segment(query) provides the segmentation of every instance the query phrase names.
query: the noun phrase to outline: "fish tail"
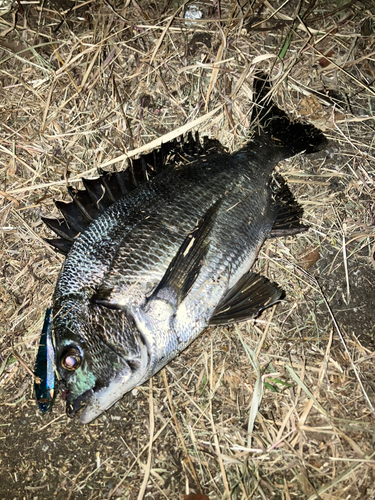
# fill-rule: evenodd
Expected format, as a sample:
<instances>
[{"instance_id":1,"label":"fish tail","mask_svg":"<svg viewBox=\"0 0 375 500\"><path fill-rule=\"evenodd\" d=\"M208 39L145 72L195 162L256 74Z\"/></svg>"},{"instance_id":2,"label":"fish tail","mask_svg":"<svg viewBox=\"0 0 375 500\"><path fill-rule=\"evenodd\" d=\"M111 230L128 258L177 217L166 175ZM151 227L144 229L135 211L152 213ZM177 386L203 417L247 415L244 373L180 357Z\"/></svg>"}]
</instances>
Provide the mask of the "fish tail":
<instances>
[{"instance_id":1,"label":"fish tail","mask_svg":"<svg viewBox=\"0 0 375 500\"><path fill-rule=\"evenodd\" d=\"M290 119L287 114L276 106L271 99L271 88L269 77L263 74L259 74L254 80L253 90L254 94L254 106L252 122L256 124L258 132L254 138L254 142L270 145L270 144L278 150L280 158L287 158L303 152L308 153L312 153L320 151L328 141L323 133L313 125Z\"/></svg>"}]
</instances>

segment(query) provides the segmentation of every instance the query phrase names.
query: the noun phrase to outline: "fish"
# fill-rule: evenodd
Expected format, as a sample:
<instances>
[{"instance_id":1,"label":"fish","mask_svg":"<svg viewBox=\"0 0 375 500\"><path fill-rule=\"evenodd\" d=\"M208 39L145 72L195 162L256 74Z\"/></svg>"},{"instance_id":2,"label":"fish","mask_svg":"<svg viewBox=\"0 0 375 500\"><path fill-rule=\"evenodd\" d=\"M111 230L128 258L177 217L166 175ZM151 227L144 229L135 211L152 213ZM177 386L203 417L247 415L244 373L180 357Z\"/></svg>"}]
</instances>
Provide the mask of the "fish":
<instances>
[{"instance_id":1,"label":"fish","mask_svg":"<svg viewBox=\"0 0 375 500\"><path fill-rule=\"evenodd\" d=\"M296 234L308 228L301 223L302 209L292 195L285 181L273 171L279 161L303 152L308 154L321 150L326 142L325 136L312 125L290 120L285 112L266 99L271 90L268 78L260 75L254 79L254 110L260 131L237 151L230 153L216 140L202 141L191 133L186 140L175 140L162 145L160 149L133 160L123 172L101 172L98 179L83 179L84 190L69 188L72 202L55 201L62 215L61 219L43 218L46 224L59 238L46 240L66 256L53 296L53 333L55 341L55 364L67 403L67 414L72 416L79 412L81 423L90 423L134 388L143 384L180 353L209 326L246 321L282 299L283 289L251 269L266 238Z\"/></svg>"},{"instance_id":2,"label":"fish","mask_svg":"<svg viewBox=\"0 0 375 500\"><path fill-rule=\"evenodd\" d=\"M35 395L39 408L42 413L46 413L50 411L53 405L56 396L55 387L55 373L54 366L55 352L52 341L52 308L47 308L45 315L36 361L34 371L35 378L34 387Z\"/></svg>"}]
</instances>

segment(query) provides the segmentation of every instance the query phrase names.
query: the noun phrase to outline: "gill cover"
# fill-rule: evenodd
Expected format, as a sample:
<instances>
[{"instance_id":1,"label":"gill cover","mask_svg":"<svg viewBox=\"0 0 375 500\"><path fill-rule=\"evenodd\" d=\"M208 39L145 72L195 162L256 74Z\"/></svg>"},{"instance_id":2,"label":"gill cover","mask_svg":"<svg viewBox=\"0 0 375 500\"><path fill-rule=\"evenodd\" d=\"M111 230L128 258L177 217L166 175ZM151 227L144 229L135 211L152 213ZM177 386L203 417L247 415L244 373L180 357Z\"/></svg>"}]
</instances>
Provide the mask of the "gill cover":
<instances>
[{"instance_id":1,"label":"gill cover","mask_svg":"<svg viewBox=\"0 0 375 500\"><path fill-rule=\"evenodd\" d=\"M135 326L127 317L124 311L110 309L99 304L92 303L88 300L81 297L72 300L64 299L56 307L57 311L54 320L54 334L56 341L56 366L62 381L64 399L67 403L67 416L72 416L84 406L84 411L81 416L82 423L88 423L109 408L127 392L143 381L148 367L148 350Z\"/></svg>"}]
</instances>

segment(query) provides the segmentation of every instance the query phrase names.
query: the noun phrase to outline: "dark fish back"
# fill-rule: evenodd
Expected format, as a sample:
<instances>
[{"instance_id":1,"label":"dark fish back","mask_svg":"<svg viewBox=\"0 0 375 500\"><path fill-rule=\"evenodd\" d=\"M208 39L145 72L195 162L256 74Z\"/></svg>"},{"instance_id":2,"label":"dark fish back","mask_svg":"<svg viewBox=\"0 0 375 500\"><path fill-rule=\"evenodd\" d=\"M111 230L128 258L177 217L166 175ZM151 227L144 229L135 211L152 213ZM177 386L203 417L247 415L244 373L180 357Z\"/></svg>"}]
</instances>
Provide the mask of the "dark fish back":
<instances>
[{"instance_id":1,"label":"dark fish back","mask_svg":"<svg viewBox=\"0 0 375 500\"><path fill-rule=\"evenodd\" d=\"M255 83L258 96L255 103L260 132L237 152L229 155L217 141L205 148L197 138L189 137L184 141L167 143L159 149L130 162L126 172L116 174L102 173L98 179L84 181L85 191L70 190L73 200L70 204L56 203L65 219L47 223L60 238L52 243L67 255L56 286L53 302L56 364L67 391L67 400L75 412L84 399L88 405L82 416L82 422L89 422L112 405L125 393L145 381L196 338L210 324L245 320L279 300L283 292L277 287L249 272L265 239L275 235L292 234L301 230L301 211L288 189L271 174L278 161L302 151L313 152L324 146L325 137L312 126L292 123L284 112L266 102L270 84L259 79Z\"/></svg>"},{"instance_id":2,"label":"dark fish back","mask_svg":"<svg viewBox=\"0 0 375 500\"><path fill-rule=\"evenodd\" d=\"M225 152L225 148L217 140L205 138L200 142L198 134L189 133L186 138L180 137L166 143L162 144L160 148L130 161L126 169L119 172L108 172L98 169L99 177L95 179L82 179L85 188L81 190L71 187L67 188L73 201L69 202L55 201L56 206L64 217L60 219L42 218L43 222L60 238L45 240L60 252L67 255L74 241L89 225L92 221L96 219L114 203L144 184L150 182L167 168L174 168L182 163L192 161L197 157L209 154L213 151L217 154Z\"/></svg>"}]
</instances>

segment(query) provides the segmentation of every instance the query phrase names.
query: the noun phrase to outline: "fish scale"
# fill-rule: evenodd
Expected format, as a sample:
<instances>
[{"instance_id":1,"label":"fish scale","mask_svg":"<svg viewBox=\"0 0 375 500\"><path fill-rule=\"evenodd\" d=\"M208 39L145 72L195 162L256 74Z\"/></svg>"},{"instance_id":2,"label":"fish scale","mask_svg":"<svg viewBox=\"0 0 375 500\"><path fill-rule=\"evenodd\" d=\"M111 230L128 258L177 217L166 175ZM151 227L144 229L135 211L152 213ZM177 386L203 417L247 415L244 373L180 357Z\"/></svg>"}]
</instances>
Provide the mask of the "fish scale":
<instances>
[{"instance_id":1,"label":"fish scale","mask_svg":"<svg viewBox=\"0 0 375 500\"><path fill-rule=\"evenodd\" d=\"M179 350L185 348L207 326L215 308L220 299L254 263L259 249L270 232L276 215L270 202L270 193L264 184L254 190L251 190L249 184L254 188L254 182L248 182L242 189L227 195L217 216L218 221L212 230L210 248L205 259L205 263L195 284L177 314L174 328L176 336L169 336L163 343L163 349L154 357L158 360L153 369L157 371L176 355ZM248 224L249 217L256 220L255 224ZM159 338L162 333L155 333L155 337ZM155 324L151 331L157 331ZM252 191L250 195L245 191ZM218 283L217 277L221 278Z\"/></svg>"},{"instance_id":2,"label":"fish scale","mask_svg":"<svg viewBox=\"0 0 375 500\"><path fill-rule=\"evenodd\" d=\"M65 289L72 290L72 283L82 283L82 287L95 286L100 281L104 286L122 288L126 293L126 283L130 286L141 278L139 273L147 274L155 265L155 253L152 246L167 245L167 251L158 264L160 272L156 274L155 279L166 269L170 260L181 244L187 232L194 227L196 220L201 217L213 202L237 184L239 188L253 192L257 190L256 182L264 189L276 161L268 160L266 164L269 168L255 180L248 177L246 173L251 175L251 160L241 152L233 156L225 154L213 165L196 161L181 168L160 174L151 187L147 185L111 207L94 222L90 226L81 239L74 244L64 266L64 271L58 282L55 295L56 299L65 294ZM178 228L178 237L160 230L164 220ZM228 208L242 200L240 194L232 199L228 196ZM141 240L148 240L143 242L143 248L149 258L140 259L139 249ZM110 280L106 280L105 272L111 272ZM129 261L135 254L138 262ZM164 192L168 193L169 203L166 199ZM233 181L233 169L237 178ZM79 269L83 275L79 280ZM126 234L132 234L128 239ZM116 260L116 265L111 263Z\"/></svg>"},{"instance_id":3,"label":"fish scale","mask_svg":"<svg viewBox=\"0 0 375 500\"><path fill-rule=\"evenodd\" d=\"M103 381L114 377L113 364L121 365L121 360L113 356L113 352L119 353L118 344L135 337L147 345L149 364L134 382L138 385L147 379L195 339L208 324L213 311L220 299L241 273L250 268L262 243L271 229L276 216L271 206L271 196L268 188L269 175L277 161L279 153L267 152L267 169L254 178L252 158L247 153L246 162L242 151L235 155L224 155L215 164L195 162L157 177L151 186L146 186L130 196L139 196L142 202L129 203L128 198L116 203L90 225L83 238L77 240L73 245L57 284L54 308L55 314L54 329L57 345L63 346L67 331L64 311L59 311L65 300L64 293L67 288L71 294L72 283L81 285L79 292L83 294L75 308L80 316L86 301L86 325L95 325L94 312L99 309L104 316L107 305L122 307L135 322L119 342L118 333L122 311L107 330L106 347L111 351L106 358L96 345L104 340L101 336L77 327L68 329L68 338L72 339L71 330L78 330L83 351L91 351L97 355L91 357L96 382L95 389L109 385ZM176 314L174 335L153 325L151 336L142 332L136 320L143 304L166 270L172 258L177 252L188 232L215 201L224 197L212 234L210 250L205 258L207 262L189 296ZM98 287L109 291L105 305L91 304L90 299ZM166 241L167 234L159 230L164 220L178 227L179 233ZM76 382L79 391L69 389L73 399L91 385ZM166 250L161 259L155 257L155 250L164 244ZM221 276L220 284L212 282L212 276ZM122 352L122 356L129 362L129 352ZM131 350L133 364L138 353ZM145 254L141 255L139 248L142 243ZM169 196L157 196L166 190ZM255 220L256 224L247 224L250 218ZM95 409L89 418L96 414Z\"/></svg>"},{"instance_id":4,"label":"fish scale","mask_svg":"<svg viewBox=\"0 0 375 500\"><path fill-rule=\"evenodd\" d=\"M131 176L103 174L99 179L84 182L86 191L73 193L73 203L58 205L66 221L45 220L47 224L60 236L60 240L51 240L52 245L68 255L58 279L53 300L53 329L56 347L56 366L63 384L70 415L86 405L80 421L88 423L110 407L127 392L146 381L185 348L210 324L227 324L256 316L265 308L279 301L283 293L277 285L252 272L251 268L264 241L269 237L299 233L307 228L300 224L301 210L282 179L274 179L272 173L278 161L303 151L309 153L320 150L325 142L324 136L311 125L292 123L282 111L272 105L259 112L262 132L237 152L230 154L219 145L211 142L210 151L202 151L193 140L191 145L178 145L182 160L173 152L175 145L165 144L166 151L175 159L170 165L155 165L154 171L146 171L147 164L143 158L134 161ZM264 97L264 91L255 80L259 100ZM161 152L147 157L161 160L166 156ZM131 179L136 177L139 185L131 187ZM126 182L130 192L125 193L121 185Z\"/></svg>"}]
</instances>

